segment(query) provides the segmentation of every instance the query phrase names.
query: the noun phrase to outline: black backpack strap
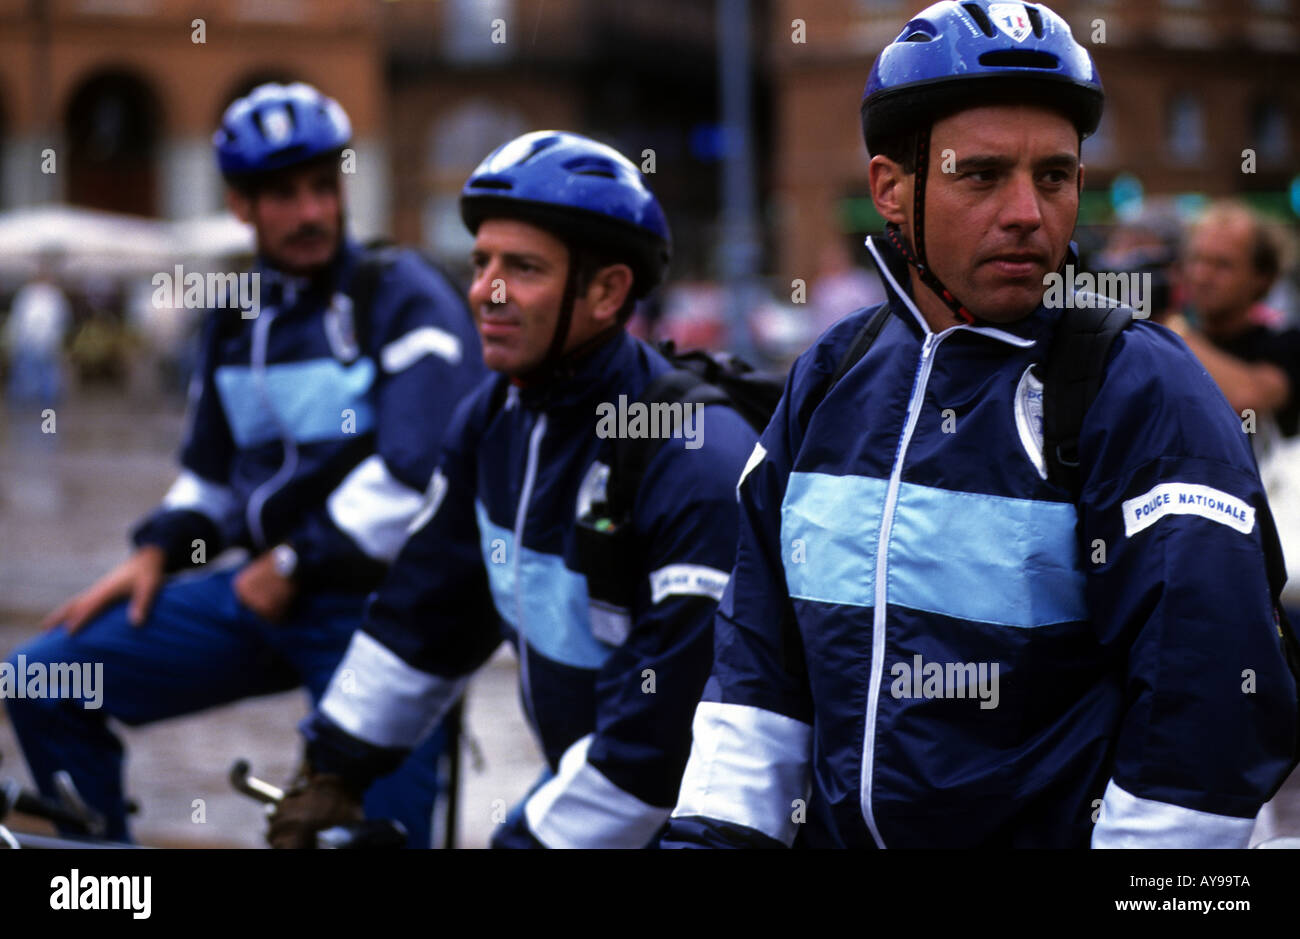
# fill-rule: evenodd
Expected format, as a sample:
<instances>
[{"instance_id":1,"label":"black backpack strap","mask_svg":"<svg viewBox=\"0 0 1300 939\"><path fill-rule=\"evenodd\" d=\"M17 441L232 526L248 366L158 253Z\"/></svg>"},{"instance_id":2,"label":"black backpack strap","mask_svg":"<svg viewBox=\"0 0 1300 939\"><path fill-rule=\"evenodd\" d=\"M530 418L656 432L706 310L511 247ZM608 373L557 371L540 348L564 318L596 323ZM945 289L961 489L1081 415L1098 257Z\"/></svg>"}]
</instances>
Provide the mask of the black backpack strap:
<instances>
[{"instance_id":1,"label":"black backpack strap","mask_svg":"<svg viewBox=\"0 0 1300 939\"><path fill-rule=\"evenodd\" d=\"M370 338L370 315L379 286L384 274L397 260L399 249L391 245L383 244L367 248L358 259L346 292L352 303L352 314L356 333L363 343L368 343Z\"/></svg>"},{"instance_id":2,"label":"black backpack strap","mask_svg":"<svg viewBox=\"0 0 1300 939\"><path fill-rule=\"evenodd\" d=\"M1133 312L1129 307L1117 306L1108 308L1070 307L1065 310L1057 326L1043 369L1044 456L1049 479L1061 485L1078 497L1082 486L1079 470L1078 441L1085 415L1100 389L1113 340L1132 322Z\"/></svg>"},{"instance_id":3,"label":"black backpack strap","mask_svg":"<svg viewBox=\"0 0 1300 939\"><path fill-rule=\"evenodd\" d=\"M799 424L806 427L812 412L825 398L830 391L846 373L864 357L874 343L890 315L890 307L888 303L881 306L856 333L852 341L825 383L805 399L800 409Z\"/></svg>"},{"instance_id":4,"label":"black backpack strap","mask_svg":"<svg viewBox=\"0 0 1300 939\"><path fill-rule=\"evenodd\" d=\"M630 514L645 473L658 451L669 438L661 437L615 438L608 441L610 474L606 490L606 501L611 517L618 519ZM689 369L678 368L667 372L652 380L638 400L650 406L657 404L716 404L731 405L730 397Z\"/></svg>"}]
</instances>

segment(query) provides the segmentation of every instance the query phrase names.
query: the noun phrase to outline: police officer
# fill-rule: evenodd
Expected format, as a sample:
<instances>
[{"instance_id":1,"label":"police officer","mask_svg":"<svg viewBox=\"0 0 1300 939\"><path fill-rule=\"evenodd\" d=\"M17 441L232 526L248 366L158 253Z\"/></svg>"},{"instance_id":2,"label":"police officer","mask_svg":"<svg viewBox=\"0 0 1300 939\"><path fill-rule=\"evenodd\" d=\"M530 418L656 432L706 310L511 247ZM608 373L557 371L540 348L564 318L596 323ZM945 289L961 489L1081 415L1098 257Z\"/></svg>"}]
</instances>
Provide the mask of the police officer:
<instances>
[{"instance_id":1,"label":"police officer","mask_svg":"<svg viewBox=\"0 0 1300 939\"><path fill-rule=\"evenodd\" d=\"M633 306L663 279L671 240L664 215L633 164L608 146L571 133L540 131L512 140L487 157L462 189L462 218L475 237L470 298L489 366L499 374L459 408L423 514L380 591L317 711L304 723L308 761L317 774L305 791L283 804L269 831L273 846L306 844L311 832L353 814L356 794L374 774L394 765L507 634L519 656L523 704L548 766L542 780L492 837L497 847L641 847L651 843L668 816L689 750L689 721L710 664L712 615L734 557L736 514L735 483L756 435L735 411L721 403L704 407L693 439L663 439L646 468L629 520L597 517L608 496L612 440L600 437L600 415L622 400L635 403L670 362L623 329ZM626 580L627 594L607 589L610 580Z\"/></svg>"},{"instance_id":2,"label":"police officer","mask_svg":"<svg viewBox=\"0 0 1300 939\"><path fill-rule=\"evenodd\" d=\"M1066 311L1043 300L1070 253L1081 185L1080 144L1099 121L1104 93L1090 58L1057 15L1040 4L938 2L913 18L878 57L866 87L862 111L873 200L888 223L885 238L868 241L889 293L877 336L855 362L844 354L880 309L861 311L833 327L794 365L782 403L749 462L742 483L738 559L715 626L716 663L694 720L692 754L664 844L674 846L792 845L888 847L947 846L1244 847L1260 807L1293 766L1297 689L1284 659L1275 603L1282 582L1276 534L1241 424L1183 344L1164 328L1139 320L1119 332L1074 448L1044 453L1044 415L1060 417L1042 384L1049 347ZM1047 466L1076 464L1077 489Z\"/></svg>"},{"instance_id":3,"label":"police officer","mask_svg":"<svg viewBox=\"0 0 1300 939\"><path fill-rule=\"evenodd\" d=\"M302 83L262 85L229 106L213 141L232 209L257 232L259 306L245 310L230 291L229 306L211 311L204 327L201 368L194 377L179 476L159 507L134 530L132 557L46 618L47 632L16 651L28 663L102 662L105 688L102 709L88 709L70 700L9 700L9 711L36 783L49 794L55 770L67 770L88 804L106 816L110 839L128 838L122 786L122 747L105 718L138 725L304 684L315 701L361 621L364 601L394 557L433 470L446 416L484 373L479 344L457 289L409 251L371 257L345 234L339 157L352 135L340 104ZM402 821L414 845L428 846L441 738L432 735L419 756L369 791L366 812ZM247 548L250 559L236 569L204 569L226 547ZM197 566L196 576L168 580L168 574Z\"/></svg>"}]
</instances>

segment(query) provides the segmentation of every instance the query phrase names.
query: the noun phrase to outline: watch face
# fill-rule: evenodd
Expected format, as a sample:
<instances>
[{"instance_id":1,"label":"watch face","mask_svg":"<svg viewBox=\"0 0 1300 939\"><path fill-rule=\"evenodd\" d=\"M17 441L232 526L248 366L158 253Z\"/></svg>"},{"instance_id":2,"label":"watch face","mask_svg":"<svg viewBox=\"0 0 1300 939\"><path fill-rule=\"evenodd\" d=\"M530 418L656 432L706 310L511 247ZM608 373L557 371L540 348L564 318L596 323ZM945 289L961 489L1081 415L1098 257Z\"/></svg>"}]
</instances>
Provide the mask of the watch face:
<instances>
[{"instance_id":1,"label":"watch face","mask_svg":"<svg viewBox=\"0 0 1300 939\"><path fill-rule=\"evenodd\" d=\"M275 548L272 553L273 564L280 575L287 578L292 576L296 568L298 559L295 551L289 545L280 545Z\"/></svg>"}]
</instances>

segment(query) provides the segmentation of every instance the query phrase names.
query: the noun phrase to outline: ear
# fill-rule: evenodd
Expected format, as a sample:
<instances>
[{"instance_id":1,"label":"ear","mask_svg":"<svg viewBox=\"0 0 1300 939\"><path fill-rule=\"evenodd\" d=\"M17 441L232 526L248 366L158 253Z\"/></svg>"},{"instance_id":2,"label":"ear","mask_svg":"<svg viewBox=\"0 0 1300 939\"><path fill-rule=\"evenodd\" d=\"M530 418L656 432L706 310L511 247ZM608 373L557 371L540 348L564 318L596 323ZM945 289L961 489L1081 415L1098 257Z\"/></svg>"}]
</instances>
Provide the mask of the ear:
<instances>
[{"instance_id":1,"label":"ear","mask_svg":"<svg viewBox=\"0 0 1300 939\"><path fill-rule=\"evenodd\" d=\"M591 318L602 325L614 322L632 287L634 276L630 266L619 263L606 266L597 271L589 285L584 299L591 313Z\"/></svg>"},{"instance_id":2,"label":"ear","mask_svg":"<svg viewBox=\"0 0 1300 939\"><path fill-rule=\"evenodd\" d=\"M246 224L252 224L252 199L233 187L227 187L225 195L227 206L240 221Z\"/></svg>"},{"instance_id":3,"label":"ear","mask_svg":"<svg viewBox=\"0 0 1300 939\"><path fill-rule=\"evenodd\" d=\"M871 158L869 165L869 184L873 202L877 210L887 222L903 225L907 222L908 216L905 205L910 188L905 174L901 165L882 155L876 155Z\"/></svg>"}]
</instances>

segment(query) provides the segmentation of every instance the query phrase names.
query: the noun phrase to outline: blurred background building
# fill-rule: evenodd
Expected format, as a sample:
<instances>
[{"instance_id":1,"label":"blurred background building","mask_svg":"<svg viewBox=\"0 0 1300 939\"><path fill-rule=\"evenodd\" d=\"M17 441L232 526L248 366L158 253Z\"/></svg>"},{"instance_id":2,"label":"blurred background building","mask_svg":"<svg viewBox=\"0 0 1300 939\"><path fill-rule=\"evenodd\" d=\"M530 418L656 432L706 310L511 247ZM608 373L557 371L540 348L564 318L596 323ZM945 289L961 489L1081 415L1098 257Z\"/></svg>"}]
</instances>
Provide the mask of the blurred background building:
<instances>
[{"instance_id":1,"label":"blurred background building","mask_svg":"<svg viewBox=\"0 0 1300 939\"><path fill-rule=\"evenodd\" d=\"M456 194L471 168L497 144L528 129L559 126L606 139L653 172L651 182L667 208L678 242L673 275L680 282L717 278L723 253L721 173L730 148L747 145L758 229L755 270L778 285L826 274L829 257L865 264L862 237L882 225L867 192L866 158L856 112L873 57L920 5L919 0L753 0L748 29L718 31L720 0L238 0L0 0L0 210L53 202L171 220L210 218L221 211L222 195L209 144L224 106L261 81L304 79L342 102L356 127L357 172L348 180L353 231L422 245L445 262L462 264L469 242L456 211ZM1105 119L1085 149L1087 172L1080 233L1136 214L1153 197L1188 215L1209 196L1240 194L1292 225L1300 218L1300 11L1297 0L1170 0L1133 5L1110 0L1061 0L1053 4L1095 56L1109 92ZM751 125L747 139L729 131L720 110L719 41L748 47ZM1245 149L1254 151L1253 173L1241 171ZM56 172L42 164L48 149L56 155Z\"/></svg>"}]
</instances>

